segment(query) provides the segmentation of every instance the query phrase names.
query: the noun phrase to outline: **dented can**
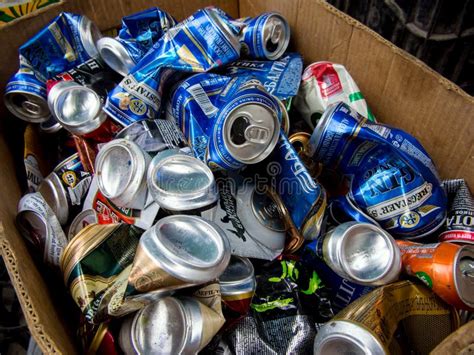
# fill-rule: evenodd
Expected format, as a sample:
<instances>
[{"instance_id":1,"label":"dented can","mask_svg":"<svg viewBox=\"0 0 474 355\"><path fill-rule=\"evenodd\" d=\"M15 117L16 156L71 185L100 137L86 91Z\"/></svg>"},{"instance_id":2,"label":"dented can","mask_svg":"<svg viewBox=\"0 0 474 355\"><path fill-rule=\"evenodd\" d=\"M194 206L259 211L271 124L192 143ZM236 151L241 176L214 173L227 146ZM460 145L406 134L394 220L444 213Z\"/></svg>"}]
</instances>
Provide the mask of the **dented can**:
<instances>
[{"instance_id":1,"label":"dented can","mask_svg":"<svg viewBox=\"0 0 474 355\"><path fill-rule=\"evenodd\" d=\"M282 15L275 12L268 12L253 18L245 18L240 20L245 24L242 32L240 42L243 45L241 50L243 54L251 58L263 58L271 60L276 60L282 56L288 47L290 38L290 28L288 22Z\"/></svg>"},{"instance_id":2,"label":"dented can","mask_svg":"<svg viewBox=\"0 0 474 355\"><path fill-rule=\"evenodd\" d=\"M96 158L95 167L95 171L98 178L98 188L104 196L118 206L139 209L144 209L147 195L146 173L152 158L136 144L125 139L116 139L104 145L100 150Z\"/></svg>"},{"instance_id":3,"label":"dented can","mask_svg":"<svg viewBox=\"0 0 474 355\"><path fill-rule=\"evenodd\" d=\"M422 244L406 241L398 240L397 243L401 251L404 271L409 275L414 276L421 280L431 289L446 302L460 309L474 310L474 246L470 245L463 246L445 242L430 244Z\"/></svg>"}]
</instances>

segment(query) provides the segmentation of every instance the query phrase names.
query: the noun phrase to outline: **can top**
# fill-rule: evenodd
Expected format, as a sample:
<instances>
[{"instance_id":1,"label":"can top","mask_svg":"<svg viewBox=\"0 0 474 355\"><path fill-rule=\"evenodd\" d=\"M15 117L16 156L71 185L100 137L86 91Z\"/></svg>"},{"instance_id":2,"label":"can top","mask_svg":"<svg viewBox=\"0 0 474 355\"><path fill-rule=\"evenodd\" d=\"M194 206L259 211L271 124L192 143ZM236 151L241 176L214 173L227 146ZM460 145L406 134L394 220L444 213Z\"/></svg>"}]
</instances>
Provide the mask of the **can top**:
<instances>
[{"instance_id":1,"label":"can top","mask_svg":"<svg viewBox=\"0 0 474 355\"><path fill-rule=\"evenodd\" d=\"M201 208L213 204L218 198L217 188L214 176L208 166L195 157L186 154L176 149L159 152L153 159L148 170L148 175L147 180L149 189L154 199L161 207L171 211L186 211Z\"/></svg>"},{"instance_id":2,"label":"can top","mask_svg":"<svg viewBox=\"0 0 474 355\"><path fill-rule=\"evenodd\" d=\"M279 213L278 208L275 202L265 193L260 193L254 189L252 193L252 197L251 202L252 211L256 217L259 222L265 227L277 232L284 232L286 229L283 221Z\"/></svg>"},{"instance_id":3,"label":"can top","mask_svg":"<svg viewBox=\"0 0 474 355\"><path fill-rule=\"evenodd\" d=\"M93 224L98 222L97 214L96 214L95 210L91 209L86 209L78 214L71 223L69 227L68 235L68 239L69 241L80 231L88 225Z\"/></svg>"},{"instance_id":4,"label":"can top","mask_svg":"<svg viewBox=\"0 0 474 355\"><path fill-rule=\"evenodd\" d=\"M289 44L290 36L290 28L288 23L285 18L281 15L277 13L264 14L268 16L263 26L263 32L262 36L264 48L263 49L266 58L270 60L275 60L282 56L286 50Z\"/></svg>"},{"instance_id":5,"label":"can top","mask_svg":"<svg viewBox=\"0 0 474 355\"><path fill-rule=\"evenodd\" d=\"M363 327L348 321L339 320L335 321L331 321L322 326L316 336L314 343L314 355L333 354L349 354L366 355L387 354L386 349L375 336Z\"/></svg>"},{"instance_id":6,"label":"can top","mask_svg":"<svg viewBox=\"0 0 474 355\"><path fill-rule=\"evenodd\" d=\"M104 37L99 39L97 43L97 47L101 57L107 64L111 68L118 73L123 76L127 76L130 71L136 64L122 43L115 39L110 37Z\"/></svg>"},{"instance_id":7,"label":"can top","mask_svg":"<svg viewBox=\"0 0 474 355\"><path fill-rule=\"evenodd\" d=\"M460 248L455 258L454 273L454 279L456 290L459 296L464 303L470 307L474 309L474 246L470 245L465 245Z\"/></svg>"},{"instance_id":8,"label":"can top","mask_svg":"<svg viewBox=\"0 0 474 355\"><path fill-rule=\"evenodd\" d=\"M51 208L57 217L61 225L66 225L69 215L69 208L67 196L66 191L61 182L59 177L53 172L48 175L39 185L38 191L43 197L47 203Z\"/></svg>"},{"instance_id":9,"label":"can top","mask_svg":"<svg viewBox=\"0 0 474 355\"><path fill-rule=\"evenodd\" d=\"M47 239L48 235L48 228L46 219L40 214L32 210L22 210L17 214L16 221L18 227L22 236L23 236L32 244L36 247L40 247L44 244Z\"/></svg>"},{"instance_id":10,"label":"can top","mask_svg":"<svg viewBox=\"0 0 474 355\"><path fill-rule=\"evenodd\" d=\"M91 58L98 57L99 54L97 50L97 42L102 36L102 35L99 29L91 20L84 16L82 16L79 27L80 38L83 46L86 51Z\"/></svg>"},{"instance_id":11,"label":"can top","mask_svg":"<svg viewBox=\"0 0 474 355\"><path fill-rule=\"evenodd\" d=\"M167 272L177 278L195 284L209 281L219 276L227 266L230 258L230 247L224 231L215 224L200 217L188 215L172 215L161 219L149 230L143 235L140 241L151 258L156 259Z\"/></svg>"},{"instance_id":12,"label":"can top","mask_svg":"<svg viewBox=\"0 0 474 355\"><path fill-rule=\"evenodd\" d=\"M256 283L254 273L254 267L248 258L240 257L232 254L229 264L222 274L220 275L219 280L222 295L227 295L237 293L255 291Z\"/></svg>"},{"instance_id":13,"label":"can top","mask_svg":"<svg viewBox=\"0 0 474 355\"><path fill-rule=\"evenodd\" d=\"M10 91L4 95L4 101L7 108L17 117L25 121L35 123L39 123L47 121L50 117L51 113L46 102L45 98L35 94L22 91Z\"/></svg>"},{"instance_id":14,"label":"can top","mask_svg":"<svg viewBox=\"0 0 474 355\"><path fill-rule=\"evenodd\" d=\"M255 102L249 102L238 106L230 112L224 122L223 129L226 148L235 159L245 164L255 164L265 159L273 150L277 142L280 129L280 124L276 112L267 107Z\"/></svg>"}]
</instances>

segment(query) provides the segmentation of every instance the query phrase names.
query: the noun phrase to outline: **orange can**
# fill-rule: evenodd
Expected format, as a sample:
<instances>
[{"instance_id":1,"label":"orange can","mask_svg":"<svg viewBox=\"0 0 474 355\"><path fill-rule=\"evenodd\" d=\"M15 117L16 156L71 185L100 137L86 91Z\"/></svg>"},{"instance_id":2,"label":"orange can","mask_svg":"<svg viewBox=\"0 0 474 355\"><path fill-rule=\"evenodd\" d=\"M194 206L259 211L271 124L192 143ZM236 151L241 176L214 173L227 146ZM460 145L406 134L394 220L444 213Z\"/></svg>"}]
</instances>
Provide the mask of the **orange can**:
<instances>
[{"instance_id":1,"label":"orange can","mask_svg":"<svg viewBox=\"0 0 474 355\"><path fill-rule=\"evenodd\" d=\"M422 244L401 240L396 240L401 252L403 268L408 275L415 276L421 280L441 298L449 304L461 309L474 310L474 246L470 245L461 245L444 242L432 244Z\"/></svg>"}]
</instances>

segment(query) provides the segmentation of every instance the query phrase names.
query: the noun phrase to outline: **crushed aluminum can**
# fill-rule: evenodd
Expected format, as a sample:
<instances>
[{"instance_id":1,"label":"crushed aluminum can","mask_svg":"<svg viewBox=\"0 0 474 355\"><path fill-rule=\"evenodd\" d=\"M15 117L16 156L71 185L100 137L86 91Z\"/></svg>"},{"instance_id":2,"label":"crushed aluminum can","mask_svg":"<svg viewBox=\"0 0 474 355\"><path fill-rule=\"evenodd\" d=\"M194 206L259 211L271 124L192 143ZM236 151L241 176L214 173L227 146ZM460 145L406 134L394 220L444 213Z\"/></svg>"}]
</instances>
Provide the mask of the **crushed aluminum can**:
<instances>
[{"instance_id":1,"label":"crushed aluminum can","mask_svg":"<svg viewBox=\"0 0 474 355\"><path fill-rule=\"evenodd\" d=\"M126 76L131 70L163 35L172 27L177 24L173 17L164 11L156 7L142 11L122 18L122 26L116 38L104 37L97 42L97 47L101 57L110 67L122 76Z\"/></svg>"},{"instance_id":2,"label":"crushed aluminum can","mask_svg":"<svg viewBox=\"0 0 474 355\"><path fill-rule=\"evenodd\" d=\"M136 144L125 139L116 139L102 146L96 158L95 172L98 178L98 185L99 189L104 196L118 206L136 209L143 209L146 203L148 191L147 190L146 175L148 167L151 161L151 157Z\"/></svg>"},{"instance_id":3,"label":"crushed aluminum can","mask_svg":"<svg viewBox=\"0 0 474 355\"><path fill-rule=\"evenodd\" d=\"M98 219L95 210L89 209L81 212L74 218L69 227L67 237L68 241L72 240L74 236L80 232L83 229L89 225L98 223Z\"/></svg>"},{"instance_id":4,"label":"crushed aluminum can","mask_svg":"<svg viewBox=\"0 0 474 355\"><path fill-rule=\"evenodd\" d=\"M444 241L464 243L474 243L474 201L469 189L464 179L444 180L442 184L447 194L448 198L448 214L446 222L446 231L440 234L439 239L440 241Z\"/></svg>"},{"instance_id":5,"label":"crushed aluminum can","mask_svg":"<svg viewBox=\"0 0 474 355\"><path fill-rule=\"evenodd\" d=\"M405 332L402 341L407 342L404 346L409 348L404 351L416 353L428 353L443 339L459 327L459 318L453 307L448 306L434 294L423 286L415 284L409 281L402 281L380 287L354 302L336 315L333 319L322 326L317 333L314 343L314 355L340 353L373 354L388 354L401 352L399 341L394 335L399 325L412 331Z\"/></svg>"},{"instance_id":6,"label":"crushed aluminum can","mask_svg":"<svg viewBox=\"0 0 474 355\"><path fill-rule=\"evenodd\" d=\"M30 243L42 253L42 258L45 263L54 267L59 267L60 263L60 257L67 244L67 239L56 216L44 199L39 193L31 193L22 197L19 202L17 212L16 223L22 236L26 238Z\"/></svg>"},{"instance_id":7,"label":"crushed aluminum can","mask_svg":"<svg viewBox=\"0 0 474 355\"><path fill-rule=\"evenodd\" d=\"M141 121L132 124L124 128L116 134L115 138L123 138L132 141L141 147L143 150L151 155L154 155L164 150L173 149L179 149L183 151L189 151L187 142L182 132L178 128L174 122L168 120L158 119L153 120Z\"/></svg>"},{"instance_id":8,"label":"crushed aluminum can","mask_svg":"<svg viewBox=\"0 0 474 355\"><path fill-rule=\"evenodd\" d=\"M85 198L92 179L91 174L85 171L77 153L65 160L56 166L52 173L49 174L41 183L38 190L52 209L62 225L66 224L71 214L71 212L76 206L80 206Z\"/></svg>"},{"instance_id":9,"label":"crushed aluminum can","mask_svg":"<svg viewBox=\"0 0 474 355\"><path fill-rule=\"evenodd\" d=\"M348 105L342 102L331 106L325 111L313 133L310 142L310 152L314 160L321 163L327 168L336 170L346 176L350 190L346 199L341 199L342 211L356 218L365 214L372 218L391 234L399 238L411 239L420 238L435 231L443 225L446 219L447 199L433 162L419 142L413 137L399 129L376 123L369 122Z\"/></svg>"},{"instance_id":10,"label":"crushed aluminum can","mask_svg":"<svg viewBox=\"0 0 474 355\"><path fill-rule=\"evenodd\" d=\"M393 238L386 232L382 229L371 224L352 222L346 222L334 228L318 239L318 243L315 248L317 255L325 261L332 270L342 277L350 280L355 283L374 286L384 285L397 280L402 268L400 252Z\"/></svg>"},{"instance_id":11,"label":"crushed aluminum can","mask_svg":"<svg viewBox=\"0 0 474 355\"><path fill-rule=\"evenodd\" d=\"M154 157L149 166L147 174L147 181L148 189L155 201L161 208L172 213L198 214L204 216L207 210L214 209L217 203L218 195L215 179L209 167L198 159L175 149L160 152Z\"/></svg>"},{"instance_id":12,"label":"crushed aluminum can","mask_svg":"<svg viewBox=\"0 0 474 355\"><path fill-rule=\"evenodd\" d=\"M460 309L474 310L474 246L470 245L458 245L446 242L431 244L422 244L399 240L397 242L401 252L404 271L409 275L417 277L446 302Z\"/></svg>"},{"instance_id":13,"label":"crushed aluminum can","mask_svg":"<svg viewBox=\"0 0 474 355\"><path fill-rule=\"evenodd\" d=\"M352 107L361 115L375 122L375 118L357 85L345 67L339 64L324 61L314 63L308 66L303 73L299 92L294 101L294 106L309 126L314 129L325 110L331 105L341 101Z\"/></svg>"},{"instance_id":14,"label":"crushed aluminum can","mask_svg":"<svg viewBox=\"0 0 474 355\"><path fill-rule=\"evenodd\" d=\"M230 247L224 232L215 224L200 217L187 215L173 215L162 218L151 228L144 233L140 240L128 280L126 296L153 291L166 294L171 291L194 285L202 284L217 278L227 267L230 257Z\"/></svg>"},{"instance_id":15,"label":"crushed aluminum can","mask_svg":"<svg viewBox=\"0 0 474 355\"><path fill-rule=\"evenodd\" d=\"M257 59L262 58L270 60L277 60L283 55L289 45L290 35L290 28L288 22L282 15L275 12L268 12L253 18L246 18L238 20L244 24L240 40L242 47L241 51L243 55Z\"/></svg>"},{"instance_id":16,"label":"crushed aluminum can","mask_svg":"<svg viewBox=\"0 0 474 355\"><path fill-rule=\"evenodd\" d=\"M127 126L136 121L156 118L162 107L162 97L165 83L178 71L183 72L203 72L234 61L239 58L240 44L237 37L238 30L232 26L227 18L213 8L205 8L198 11L182 22L172 28L162 37L113 91L109 95L104 109L107 114L122 125ZM204 52L202 48L208 49Z\"/></svg>"},{"instance_id":17,"label":"crushed aluminum can","mask_svg":"<svg viewBox=\"0 0 474 355\"><path fill-rule=\"evenodd\" d=\"M266 60L250 60L240 59L230 64L223 68L222 73L228 76L244 76L250 79L256 79L261 82L264 88L271 94L282 100L288 99L294 96L298 93L303 66L302 56L297 53L288 53L278 59L273 61Z\"/></svg>"},{"instance_id":18,"label":"crushed aluminum can","mask_svg":"<svg viewBox=\"0 0 474 355\"><path fill-rule=\"evenodd\" d=\"M237 170L248 164L255 164L265 159L272 151L278 139L281 124L282 112L278 99L268 93L259 83L250 82L245 78L232 78L213 74L203 73L194 75L184 81L176 88L167 111L169 120L174 118L191 145L196 157L207 163L212 169Z\"/></svg>"}]
</instances>

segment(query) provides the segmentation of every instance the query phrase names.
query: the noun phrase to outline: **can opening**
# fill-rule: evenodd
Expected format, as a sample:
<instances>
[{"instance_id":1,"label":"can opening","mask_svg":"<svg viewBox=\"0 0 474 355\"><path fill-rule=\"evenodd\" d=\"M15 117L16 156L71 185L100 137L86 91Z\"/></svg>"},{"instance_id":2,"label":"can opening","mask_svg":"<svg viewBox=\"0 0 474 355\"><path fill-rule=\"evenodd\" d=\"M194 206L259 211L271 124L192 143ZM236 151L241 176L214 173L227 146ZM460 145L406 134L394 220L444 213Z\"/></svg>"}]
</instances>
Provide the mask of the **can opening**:
<instances>
[{"instance_id":1,"label":"can opening","mask_svg":"<svg viewBox=\"0 0 474 355\"><path fill-rule=\"evenodd\" d=\"M462 257L459 263L459 267L463 277L468 278L469 282L474 282L474 259L470 257L466 256L467 257Z\"/></svg>"},{"instance_id":2,"label":"can opening","mask_svg":"<svg viewBox=\"0 0 474 355\"><path fill-rule=\"evenodd\" d=\"M231 140L233 143L237 145L241 145L245 143L246 141L245 133L246 129L250 126L250 123L248 118L244 116L240 116L235 119L235 120L231 128Z\"/></svg>"},{"instance_id":3,"label":"can opening","mask_svg":"<svg viewBox=\"0 0 474 355\"><path fill-rule=\"evenodd\" d=\"M100 109L100 100L97 95L91 90L80 87L81 88L72 88L64 93L65 94L59 96L55 106L55 110L59 119L69 126L76 126L81 125L96 118Z\"/></svg>"},{"instance_id":4,"label":"can opening","mask_svg":"<svg viewBox=\"0 0 474 355\"><path fill-rule=\"evenodd\" d=\"M128 187L134 171L134 165L131 154L125 147L116 146L109 150L105 155L99 170L100 171L101 179L100 179L103 183L100 190L109 198L114 198L120 196Z\"/></svg>"}]
</instances>

